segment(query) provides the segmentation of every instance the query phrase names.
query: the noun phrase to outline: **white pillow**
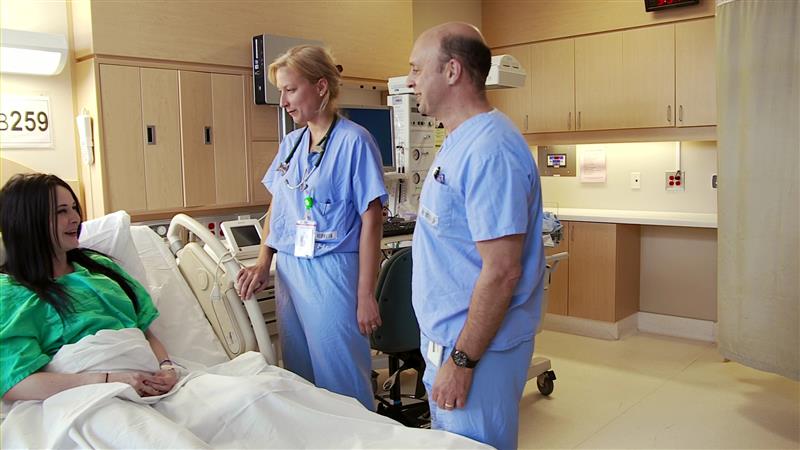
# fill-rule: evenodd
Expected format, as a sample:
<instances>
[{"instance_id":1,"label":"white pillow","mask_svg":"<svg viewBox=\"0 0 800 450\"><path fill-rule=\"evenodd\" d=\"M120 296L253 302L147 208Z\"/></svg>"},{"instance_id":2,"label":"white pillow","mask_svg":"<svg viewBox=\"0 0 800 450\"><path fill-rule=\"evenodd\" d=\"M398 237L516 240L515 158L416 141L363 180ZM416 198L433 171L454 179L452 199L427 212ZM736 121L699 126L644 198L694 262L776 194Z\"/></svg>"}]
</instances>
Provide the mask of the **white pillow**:
<instances>
[{"instance_id":1,"label":"white pillow","mask_svg":"<svg viewBox=\"0 0 800 450\"><path fill-rule=\"evenodd\" d=\"M130 230L133 242L144 265L149 283L147 287L160 314L149 328L166 347L171 359L189 369L197 369L228 361L228 357L213 331L191 289L186 282L177 266L175 258L171 253L165 241L147 226L132 226Z\"/></svg>"},{"instance_id":2,"label":"white pillow","mask_svg":"<svg viewBox=\"0 0 800 450\"><path fill-rule=\"evenodd\" d=\"M84 222L81 228L81 234L79 238L80 246L101 252L111 257L130 275L146 287L148 283L146 273L130 234L130 216L124 211L118 211L102 217Z\"/></svg>"}]
</instances>

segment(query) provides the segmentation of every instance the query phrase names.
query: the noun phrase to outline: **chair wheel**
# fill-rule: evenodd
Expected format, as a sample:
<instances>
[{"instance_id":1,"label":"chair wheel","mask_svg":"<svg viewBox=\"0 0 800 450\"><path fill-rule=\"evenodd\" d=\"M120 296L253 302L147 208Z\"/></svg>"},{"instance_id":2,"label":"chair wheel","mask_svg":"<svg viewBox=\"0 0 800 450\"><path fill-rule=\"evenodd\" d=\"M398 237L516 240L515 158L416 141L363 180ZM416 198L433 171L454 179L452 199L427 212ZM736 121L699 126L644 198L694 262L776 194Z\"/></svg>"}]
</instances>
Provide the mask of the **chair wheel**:
<instances>
[{"instance_id":1,"label":"chair wheel","mask_svg":"<svg viewBox=\"0 0 800 450\"><path fill-rule=\"evenodd\" d=\"M543 373L537 377L537 387L541 394L545 396L549 396L553 392L554 388L554 382L552 378L547 373Z\"/></svg>"}]
</instances>

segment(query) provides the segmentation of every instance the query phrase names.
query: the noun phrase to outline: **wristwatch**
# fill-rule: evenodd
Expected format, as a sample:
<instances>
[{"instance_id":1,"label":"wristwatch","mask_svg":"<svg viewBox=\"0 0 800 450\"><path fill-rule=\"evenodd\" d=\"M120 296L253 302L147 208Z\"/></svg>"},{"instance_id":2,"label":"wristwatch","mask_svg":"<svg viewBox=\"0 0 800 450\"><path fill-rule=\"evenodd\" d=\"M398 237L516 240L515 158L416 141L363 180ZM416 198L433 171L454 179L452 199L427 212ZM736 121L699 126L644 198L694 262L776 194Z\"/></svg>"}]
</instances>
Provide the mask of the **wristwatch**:
<instances>
[{"instance_id":1,"label":"wristwatch","mask_svg":"<svg viewBox=\"0 0 800 450\"><path fill-rule=\"evenodd\" d=\"M451 353L451 358L456 365L456 366L466 368L474 368L480 360L474 360L470 359L468 355L464 352L455 348Z\"/></svg>"}]
</instances>

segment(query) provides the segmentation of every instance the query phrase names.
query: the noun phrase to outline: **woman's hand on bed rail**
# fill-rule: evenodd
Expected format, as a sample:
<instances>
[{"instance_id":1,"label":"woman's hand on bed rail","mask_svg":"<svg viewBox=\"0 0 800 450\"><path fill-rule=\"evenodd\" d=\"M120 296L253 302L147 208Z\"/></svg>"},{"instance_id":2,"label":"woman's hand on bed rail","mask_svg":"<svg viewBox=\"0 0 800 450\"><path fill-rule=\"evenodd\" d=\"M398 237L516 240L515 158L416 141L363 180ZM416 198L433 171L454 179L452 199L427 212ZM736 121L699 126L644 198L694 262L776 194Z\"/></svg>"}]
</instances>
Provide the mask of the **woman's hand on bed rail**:
<instances>
[{"instance_id":1,"label":"woman's hand on bed rail","mask_svg":"<svg viewBox=\"0 0 800 450\"><path fill-rule=\"evenodd\" d=\"M236 285L238 294L242 300L246 300L256 293L268 287L269 273L271 262L272 254L264 261L259 260L259 263L251 267L242 268L237 275Z\"/></svg>"}]
</instances>

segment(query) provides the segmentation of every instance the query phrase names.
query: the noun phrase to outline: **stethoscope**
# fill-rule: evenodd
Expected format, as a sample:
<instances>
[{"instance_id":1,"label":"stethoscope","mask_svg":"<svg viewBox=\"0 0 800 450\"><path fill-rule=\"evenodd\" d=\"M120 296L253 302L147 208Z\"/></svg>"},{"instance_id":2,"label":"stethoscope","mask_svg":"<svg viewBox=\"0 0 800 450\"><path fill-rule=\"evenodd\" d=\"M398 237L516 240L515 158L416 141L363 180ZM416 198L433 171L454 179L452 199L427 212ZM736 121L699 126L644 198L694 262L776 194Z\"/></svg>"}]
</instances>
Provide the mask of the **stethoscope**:
<instances>
[{"instance_id":1,"label":"stethoscope","mask_svg":"<svg viewBox=\"0 0 800 450\"><path fill-rule=\"evenodd\" d=\"M310 169L307 166L299 183L292 185L286 177L289 167L289 165L305 134L308 130L308 126L306 126L300 136L294 144L290 152L285 159L276 170L284 177L284 181L287 187L291 190L295 190L299 189L305 191L307 187L307 182L310 177L320 165L326 151L330 135L336 124L338 119L338 115L334 115L332 123L324 136L316 146L320 149L319 156L314 164Z\"/></svg>"}]
</instances>

